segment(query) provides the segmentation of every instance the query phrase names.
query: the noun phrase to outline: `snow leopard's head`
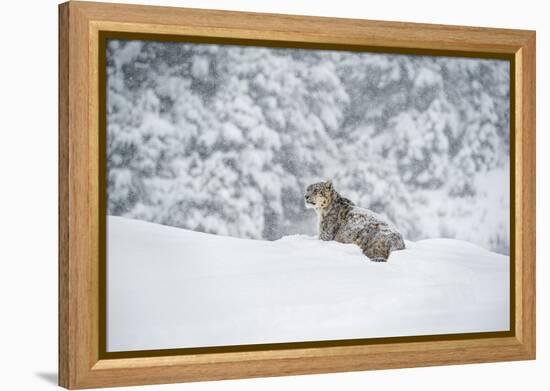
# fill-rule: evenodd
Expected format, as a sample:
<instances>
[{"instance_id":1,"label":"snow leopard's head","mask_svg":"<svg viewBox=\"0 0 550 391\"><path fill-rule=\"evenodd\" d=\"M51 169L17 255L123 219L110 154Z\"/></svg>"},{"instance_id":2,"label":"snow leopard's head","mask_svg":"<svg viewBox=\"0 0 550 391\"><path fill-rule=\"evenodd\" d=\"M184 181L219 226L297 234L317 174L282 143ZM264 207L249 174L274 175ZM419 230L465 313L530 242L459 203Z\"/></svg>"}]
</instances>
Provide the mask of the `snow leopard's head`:
<instances>
[{"instance_id":1,"label":"snow leopard's head","mask_svg":"<svg viewBox=\"0 0 550 391\"><path fill-rule=\"evenodd\" d=\"M309 185L306 189L305 196L305 204L306 208L323 209L327 208L330 204L332 202L335 191L333 185L331 181L327 181L323 182L320 182Z\"/></svg>"}]
</instances>

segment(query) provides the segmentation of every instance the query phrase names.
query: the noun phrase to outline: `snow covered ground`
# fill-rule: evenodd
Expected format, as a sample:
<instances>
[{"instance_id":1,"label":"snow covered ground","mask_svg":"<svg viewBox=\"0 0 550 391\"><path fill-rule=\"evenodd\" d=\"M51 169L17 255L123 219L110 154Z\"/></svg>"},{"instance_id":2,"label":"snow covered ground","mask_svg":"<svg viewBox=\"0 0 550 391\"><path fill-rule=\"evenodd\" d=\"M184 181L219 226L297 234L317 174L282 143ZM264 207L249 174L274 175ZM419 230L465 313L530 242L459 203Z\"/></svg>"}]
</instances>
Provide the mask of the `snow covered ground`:
<instances>
[{"instance_id":1,"label":"snow covered ground","mask_svg":"<svg viewBox=\"0 0 550 391\"><path fill-rule=\"evenodd\" d=\"M393 253L388 263L371 263L356 246L322 241L303 235L285 237L277 241L248 240L202 233L118 217L109 216L108 220L107 253L107 351L119 351L268 343L491 331L500 331L509 329L509 258L466 242L448 239L431 239L407 243L407 249Z\"/></svg>"}]
</instances>

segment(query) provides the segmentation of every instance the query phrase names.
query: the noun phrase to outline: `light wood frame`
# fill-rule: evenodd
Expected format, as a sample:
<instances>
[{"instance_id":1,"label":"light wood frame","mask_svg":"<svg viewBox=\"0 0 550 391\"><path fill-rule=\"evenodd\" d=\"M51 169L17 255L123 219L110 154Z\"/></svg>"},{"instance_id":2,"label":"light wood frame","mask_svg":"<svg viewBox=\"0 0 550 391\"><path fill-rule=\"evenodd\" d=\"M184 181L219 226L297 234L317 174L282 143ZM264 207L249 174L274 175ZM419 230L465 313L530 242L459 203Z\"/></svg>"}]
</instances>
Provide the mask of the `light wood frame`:
<instances>
[{"instance_id":1,"label":"light wood frame","mask_svg":"<svg viewBox=\"0 0 550 391\"><path fill-rule=\"evenodd\" d=\"M59 5L59 384L69 389L315 373L531 359L535 358L535 33L528 31L266 14L82 2L70 2ZM513 228L511 233L512 319L510 333L503 336L487 336L408 340L390 339L381 343L299 346L171 355L156 355L148 357L103 358L100 347L100 251L105 239L100 236L100 198L101 158L99 79L100 34L105 31L199 37L216 40L233 39L320 47L333 45L354 46L374 51L431 54L457 53L466 56L509 58L511 62L511 117L512 209Z\"/></svg>"}]
</instances>

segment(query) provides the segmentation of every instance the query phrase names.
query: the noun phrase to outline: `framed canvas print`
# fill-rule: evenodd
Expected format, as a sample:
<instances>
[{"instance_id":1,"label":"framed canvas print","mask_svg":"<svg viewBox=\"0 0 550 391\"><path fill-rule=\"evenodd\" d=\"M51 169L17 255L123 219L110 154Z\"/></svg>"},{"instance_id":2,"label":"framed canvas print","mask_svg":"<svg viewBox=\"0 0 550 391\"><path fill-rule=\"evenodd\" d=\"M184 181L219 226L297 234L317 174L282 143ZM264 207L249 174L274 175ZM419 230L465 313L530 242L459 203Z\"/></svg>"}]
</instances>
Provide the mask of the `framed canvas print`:
<instances>
[{"instance_id":1,"label":"framed canvas print","mask_svg":"<svg viewBox=\"0 0 550 391\"><path fill-rule=\"evenodd\" d=\"M529 359L535 359L535 32L527 31L81 2L70 2L59 5L59 293L59 382L67 389Z\"/></svg>"}]
</instances>

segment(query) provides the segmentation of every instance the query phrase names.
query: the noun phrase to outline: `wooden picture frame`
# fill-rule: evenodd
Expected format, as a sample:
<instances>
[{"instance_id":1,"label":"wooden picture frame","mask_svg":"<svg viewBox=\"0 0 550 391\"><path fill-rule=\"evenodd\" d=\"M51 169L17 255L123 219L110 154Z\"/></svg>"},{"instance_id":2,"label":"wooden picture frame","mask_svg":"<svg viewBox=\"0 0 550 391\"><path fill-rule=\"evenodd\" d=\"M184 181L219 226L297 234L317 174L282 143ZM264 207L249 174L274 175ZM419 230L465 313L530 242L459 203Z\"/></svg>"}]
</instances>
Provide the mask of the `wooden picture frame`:
<instances>
[{"instance_id":1,"label":"wooden picture frame","mask_svg":"<svg viewBox=\"0 0 550 391\"><path fill-rule=\"evenodd\" d=\"M319 373L531 359L535 357L535 32L531 31L267 14L70 1L59 6L59 384L69 389ZM389 338L363 343L341 343L253 345L247 349L190 350L169 355L162 351L127 356L105 355L104 314L105 287L101 282L104 265L100 261L105 244L104 225L101 216L105 206L100 186L105 169L100 152L104 146L100 132L106 104L99 98L99 84L104 72L99 66L105 48L102 38L105 33L153 35L159 39L199 40L203 42L254 42L271 46L327 48L341 47L380 52L443 55L478 56L509 59L511 64L511 158L513 170L511 180L513 230L511 234L511 331L503 333L486 333L432 337Z\"/></svg>"}]
</instances>

